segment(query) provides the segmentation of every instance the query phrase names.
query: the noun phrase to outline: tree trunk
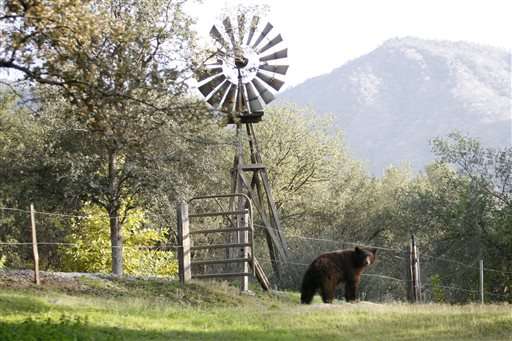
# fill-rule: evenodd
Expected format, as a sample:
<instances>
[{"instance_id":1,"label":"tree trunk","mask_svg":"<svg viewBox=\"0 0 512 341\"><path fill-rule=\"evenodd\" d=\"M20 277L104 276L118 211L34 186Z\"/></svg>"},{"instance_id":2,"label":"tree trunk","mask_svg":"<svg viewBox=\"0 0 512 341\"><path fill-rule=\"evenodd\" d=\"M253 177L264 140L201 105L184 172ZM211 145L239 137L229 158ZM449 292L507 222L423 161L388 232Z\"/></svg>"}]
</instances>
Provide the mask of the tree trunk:
<instances>
[{"instance_id":1,"label":"tree trunk","mask_svg":"<svg viewBox=\"0 0 512 341\"><path fill-rule=\"evenodd\" d=\"M118 211L114 210L111 214L110 219L111 243L112 253L112 273L117 276L123 276L123 250L122 239L121 226L119 222Z\"/></svg>"},{"instance_id":2,"label":"tree trunk","mask_svg":"<svg viewBox=\"0 0 512 341\"><path fill-rule=\"evenodd\" d=\"M121 226L119 219L120 204L118 196L119 190L119 181L117 173L116 151L109 151L109 166L108 170L109 184L109 205L108 209L110 225L112 258L112 273L117 276L123 276L123 246Z\"/></svg>"}]
</instances>

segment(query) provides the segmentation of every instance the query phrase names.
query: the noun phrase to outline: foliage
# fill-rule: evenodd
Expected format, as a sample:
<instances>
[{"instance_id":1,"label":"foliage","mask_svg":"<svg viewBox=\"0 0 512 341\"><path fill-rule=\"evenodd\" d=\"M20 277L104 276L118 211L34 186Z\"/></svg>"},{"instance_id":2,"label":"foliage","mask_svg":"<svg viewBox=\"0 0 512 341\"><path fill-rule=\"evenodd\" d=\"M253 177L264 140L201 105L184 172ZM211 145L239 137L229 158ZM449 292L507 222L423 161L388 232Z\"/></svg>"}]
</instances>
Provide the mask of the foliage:
<instances>
[{"instance_id":1,"label":"foliage","mask_svg":"<svg viewBox=\"0 0 512 341\"><path fill-rule=\"evenodd\" d=\"M440 276L436 274L431 276L430 281L431 279L432 293L432 301L437 303L441 303L445 302L445 297L444 290L442 287L442 281Z\"/></svg>"},{"instance_id":2,"label":"foliage","mask_svg":"<svg viewBox=\"0 0 512 341\"><path fill-rule=\"evenodd\" d=\"M512 234L509 227L512 220L512 148L508 147L501 149L485 148L475 139L464 136L458 133L453 133L446 139L434 139L433 144L434 151L439 155L441 161L447 162L454 167L458 175L448 183L449 187L456 196L455 200L446 203L445 207L453 218L449 228L445 229L443 241L438 242L438 247L446 248L447 244L451 245L450 252L444 253L455 259L466 259L476 265L480 258L484 260L485 267L497 270L485 274L486 291L490 293L492 298L497 297L510 297L510 286L512 282L511 270L512 256L507 250L512 248ZM460 272L459 282L471 280L476 285L478 278L473 269L473 275L469 275L464 272Z\"/></svg>"},{"instance_id":3,"label":"foliage","mask_svg":"<svg viewBox=\"0 0 512 341\"><path fill-rule=\"evenodd\" d=\"M143 207L144 197L149 198L156 193L176 193L175 183L166 184L156 179L175 178L176 168L168 165L174 163L190 164L195 158L182 148L187 144L175 140L178 135L184 140L190 137L194 119L204 112L204 106L188 97L187 79L191 76L195 57L195 40L191 28L191 20L183 11L184 1L172 0L148 0L135 2L127 0L82 2L78 1L35 2L7 1L2 2L2 31L8 39L0 45L0 67L12 68L22 72L31 80L52 87L40 87L33 91L38 100L38 115L48 129L44 148L47 163L57 168L57 178L64 183L68 195L100 205L112 217L126 215L130 209ZM123 274L121 227L116 220L110 219L113 247L112 271L117 274ZM123 200L126 204L122 212L120 204Z\"/></svg>"},{"instance_id":4,"label":"foliage","mask_svg":"<svg viewBox=\"0 0 512 341\"><path fill-rule=\"evenodd\" d=\"M7 257L4 255L0 255L0 270L4 269L6 265Z\"/></svg>"},{"instance_id":5,"label":"foliage","mask_svg":"<svg viewBox=\"0 0 512 341\"><path fill-rule=\"evenodd\" d=\"M68 237L68 242L74 244L72 247L64 245L61 249L64 261L62 265L66 271L91 272L108 272L111 268L111 253L109 227L109 218L99 207L88 205L83 207L80 213L85 217L75 218L72 227L72 231ZM142 275L176 276L177 272L177 262L175 253L167 250L159 250L158 246L166 243L166 237L164 231L158 231L147 227L147 220L141 210L133 210L122 225L126 232L123 248L125 248L124 257L125 270L127 274Z\"/></svg>"},{"instance_id":6,"label":"foliage","mask_svg":"<svg viewBox=\"0 0 512 341\"><path fill-rule=\"evenodd\" d=\"M350 196L351 185L357 183L363 176L363 171L359 163L351 159L343 143L341 136L333 137L327 133L328 121L320 121L295 107L274 107L268 111L265 121L259 127L261 149L263 161L267 165L273 193L278 206L281 210L282 218L290 228L294 227L298 230L306 230L306 227L293 226L297 223L304 223L308 216L315 216L321 214L332 207L337 207Z\"/></svg>"}]
</instances>

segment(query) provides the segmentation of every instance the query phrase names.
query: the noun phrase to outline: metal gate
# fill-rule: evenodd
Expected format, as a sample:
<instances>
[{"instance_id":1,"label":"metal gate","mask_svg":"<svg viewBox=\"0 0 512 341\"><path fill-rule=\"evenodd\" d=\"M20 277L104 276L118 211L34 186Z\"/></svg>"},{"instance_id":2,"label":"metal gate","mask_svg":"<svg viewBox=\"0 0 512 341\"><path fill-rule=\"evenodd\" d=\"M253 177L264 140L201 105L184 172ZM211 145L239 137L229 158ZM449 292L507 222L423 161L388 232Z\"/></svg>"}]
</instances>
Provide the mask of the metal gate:
<instances>
[{"instance_id":1,"label":"metal gate","mask_svg":"<svg viewBox=\"0 0 512 341\"><path fill-rule=\"evenodd\" d=\"M214 278L241 278L241 291L248 291L248 280L250 275L256 275L254 252L253 208L251 199L246 194L226 194L222 195L203 196L191 198L187 203L183 202L178 205L177 215L178 227L178 238L179 244L178 255L180 270L180 281L184 283L191 279ZM189 212L189 204L196 201L212 199L217 200L221 198L230 198L230 200L245 200L245 210L224 210L213 212ZM221 217L228 221L227 225L220 228L206 228L200 229L194 228L194 219ZM196 244L195 240L201 240L200 236L207 236L210 235L225 235L224 242ZM213 265L223 265L223 271L218 270L214 272L206 271L199 273L193 270L201 266L206 269ZM219 250L225 250L223 258L210 258L212 251ZM204 250L202 258L192 257L193 253ZM258 281L261 275L257 275Z\"/></svg>"}]
</instances>

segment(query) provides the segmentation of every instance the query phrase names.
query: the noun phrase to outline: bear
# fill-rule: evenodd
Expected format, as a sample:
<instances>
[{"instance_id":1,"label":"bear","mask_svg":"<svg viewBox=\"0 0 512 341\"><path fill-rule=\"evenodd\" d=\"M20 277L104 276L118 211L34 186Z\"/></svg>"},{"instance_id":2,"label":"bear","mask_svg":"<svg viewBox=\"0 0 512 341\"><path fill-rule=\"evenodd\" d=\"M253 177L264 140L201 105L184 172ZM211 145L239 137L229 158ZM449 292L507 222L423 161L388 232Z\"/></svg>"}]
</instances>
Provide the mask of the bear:
<instances>
[{"instance_id":1,"label":"bear","mask_svg":"<svg viewBox=\"0 0 512 341\"><path fill-rule=\"evenodd\" d=\"M322 254L315 259L309 266L304 275L301 290L301 304L310 304L315 294L320 291L321 296L324 303L332 303L337 285L341 283L345 283L345 298L348 303L356 299L356 293L358 289L361 274L365 268L375 262L377 249L364 249L357 246L352 250L340 250Z\"/></svg>"}]
</instances>

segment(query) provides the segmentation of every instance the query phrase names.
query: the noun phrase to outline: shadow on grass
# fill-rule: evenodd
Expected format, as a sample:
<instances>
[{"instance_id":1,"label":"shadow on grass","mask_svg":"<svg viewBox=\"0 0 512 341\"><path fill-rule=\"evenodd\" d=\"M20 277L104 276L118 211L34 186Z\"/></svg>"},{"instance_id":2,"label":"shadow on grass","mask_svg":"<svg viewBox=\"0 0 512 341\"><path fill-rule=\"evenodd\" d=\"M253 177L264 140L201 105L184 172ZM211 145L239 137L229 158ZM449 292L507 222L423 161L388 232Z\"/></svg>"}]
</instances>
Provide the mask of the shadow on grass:
<instances>
[{"instance_id":1,"label":"shadow on grass","mask_svg":"<svg viewBox=\"0 0 512 341\"><path fill-rule=\"evenodd\" d=\"M26 313L41 313L49 311L52 308L42 300L37 298L29 298L25 296L9 295L11 296L4 295L0 295L0 316L5 314L21 312Z\"/></svg>"},{"instance_id":2,"label":"shadow on grass","mask_svg":"<svg viewBox=\"0 0 512 341\"><path fill-rule=\"evenodd\" d=\"M155 331L141 330L95 326L91 325L86 318L62 316L59 320L35 320L30 318L23 321L11 322L0 322L0 340L141 340L285 340L361 340L500 340L510 340L510 334L505 330L498 331L493 323L484 323L480 327L492 333L483 333L479 335L471 335L469 331L451 332L436 330L435 325L412 328L408 330L400 330L393 326L393 323L387 322L364 326L356 324L348 328L341 328L337 326L333 328L323 328L320 324L316 327L286 328L265 328L261 330L253 330L252 328L233 330L228 329L224 330L184 331L163 330Z\"/></svg>"},{"instance_id":3,"label":"shadow on grass","mask_svg":"<svg viewBox=\"0 0 512 341\"><path fill-rule=\"evenodd\" d=\"M284 330L260 331L243 330L241 331L206 331L202 332L180 331L150 331L103 327L92 326L85 320L62 317L59 321L44 320L44 321L29 319L22 322L15 323L11 322L0 322L0 340L10 341L27 340L297 340L297 335L301 332L294 330L294 335Z\"/></svg>"}]
</instances>

